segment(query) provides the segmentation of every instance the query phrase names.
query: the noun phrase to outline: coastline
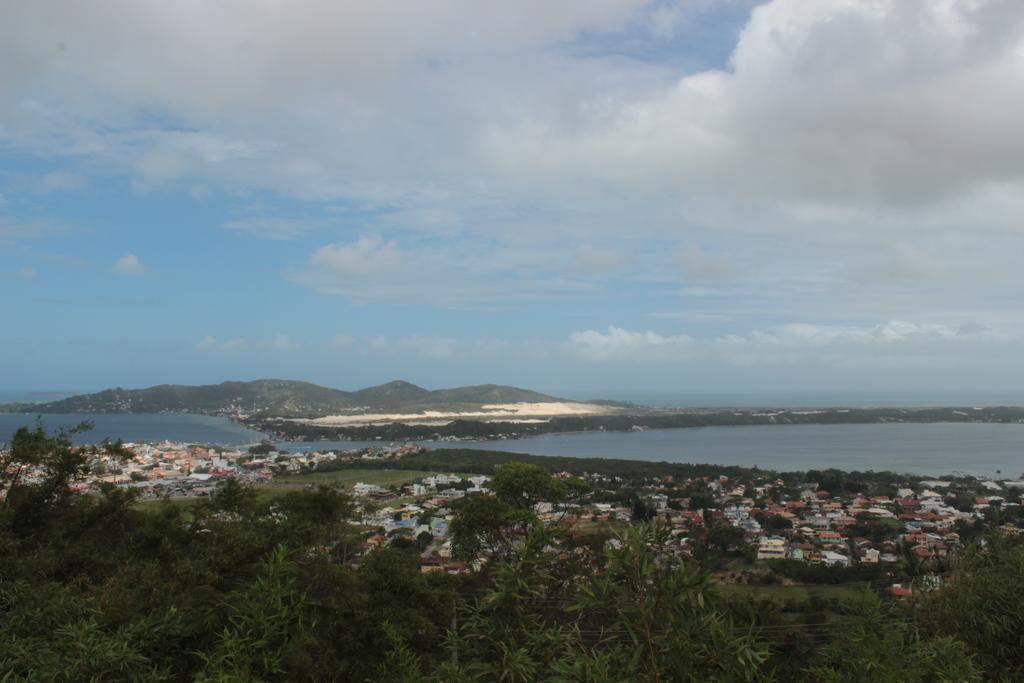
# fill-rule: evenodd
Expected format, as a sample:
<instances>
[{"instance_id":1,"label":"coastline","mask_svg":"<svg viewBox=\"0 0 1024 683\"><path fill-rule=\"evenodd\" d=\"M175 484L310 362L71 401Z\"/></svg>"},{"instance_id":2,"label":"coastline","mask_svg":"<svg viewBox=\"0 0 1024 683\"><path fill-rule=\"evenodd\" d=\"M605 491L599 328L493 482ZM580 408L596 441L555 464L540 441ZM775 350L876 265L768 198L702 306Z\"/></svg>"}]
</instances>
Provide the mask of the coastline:
<instances>
[{"instance_id":1,"label":"coastline","mask_svg":"<svg viewBox=\"0 0 1024 683\"><path fill-rule=\"evenodd\" d=\"M106 438L128 442L203 444L246 449L266 440L290 452L338 451L365 448L384 449L410 442L434 449L472 449L477 452L514 451L526 454L589 458L627 459L639 463L655 461L717 463L721 465L756 466L784 471L829 468L853 471L898 469L932 476L966 471L989 477L1000 472L1017 476L1024 468L1024 425L1016 423L908 422L829 424L782 424L748 425L746 430L720 425L716 426L619 431L592 429L492 438L451 438L433 439L428 436L412 439L402 434L363 438L353 437L282 440L271 434L253 431L238 422L222 418L190 414L125 414L117 415L80 414L43 416L48 429L70 426L88 418L98 421L95 430L74 437L77 443L100 443ZM16 426L33 424L35 415L0 415L0 441L8 441Z\"/></svg>"}]
</instances>

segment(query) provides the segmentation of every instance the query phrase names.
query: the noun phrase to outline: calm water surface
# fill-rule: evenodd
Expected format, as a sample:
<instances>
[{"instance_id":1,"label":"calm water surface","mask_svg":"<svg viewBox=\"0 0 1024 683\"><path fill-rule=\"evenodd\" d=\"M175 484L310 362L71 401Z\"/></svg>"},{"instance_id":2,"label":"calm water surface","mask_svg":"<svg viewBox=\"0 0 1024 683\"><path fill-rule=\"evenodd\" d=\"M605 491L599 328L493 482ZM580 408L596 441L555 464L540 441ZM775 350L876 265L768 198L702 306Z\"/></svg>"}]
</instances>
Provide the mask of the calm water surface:
<instances>
[{"instance_id":1,"label":"calm water surface","mask_svg":"<svg viewBox=\"0 0 1024 683\"><path fill-rule=\"evenodd\" d=\"M696 428L631 432L593 432L552 435L513 440L442 443L422 442L431 447L471 448L578 457L600 457L677 462L699 462L760 467L779 470L800 470L832 467L849 470L888 470L937 475L960 471L991 476L1000 472L1007 477L1021 477L1024 472L1024 425L939 423L933 424L789 425ZM133 415L44 415L44 421L49 427L70 426L86 418L96 423L94 431L75 437L81 442L96 442L108 437L132 441L154 441L165 440L232 445L256 443L263 435L221 418L182 414ZM291 450L358 448L387 442L344 442L282 443L279 447ZM34 423L34 415L0 414L0 441L7 441L18 426Z\"/></svg>"},{"instance_id":2,"label":"calm water surface","mask_svg":"<svg viewBox=\"0 0 1024 683\"><path fill-rule=\"evenodd\" d=\"M94 422L94 430L73 436L77 443L95 443L107 438L115 439L120 438L127 442L156 441L166 440L196 443L234 445L258 442L264 435L234 423L224 418L186 414L46 414L41 416L44 424L51 429L74 426L83 421ZM7 442L18 427L35 425L36 416L32 414L10 414L0 413L0 442Z\"/></svg>"},{"instance_id":3,"label":"calm water surface","mask_svg":"<svg viewBox=\"0 0 1024 683\"><path fill-rule=\"evenodd\" d=\"M1024 424L1001 424L934 423L929 424L797 425L748 426L655 430L640 432L592 432L550 435L513 440L425 444L437 447L470 448L577 457L600 457L677 462L690 462L753 466L778 470L801 470L833 467L848 470L886 470L939 475L960 471L991 476L1000 471L1006 477L1020 477L1024 471ZM313 447L352 448L361 446L365 442L332 442L312 444L281 444L282 448L297 450Z\"/></svg>"}]
</instances>

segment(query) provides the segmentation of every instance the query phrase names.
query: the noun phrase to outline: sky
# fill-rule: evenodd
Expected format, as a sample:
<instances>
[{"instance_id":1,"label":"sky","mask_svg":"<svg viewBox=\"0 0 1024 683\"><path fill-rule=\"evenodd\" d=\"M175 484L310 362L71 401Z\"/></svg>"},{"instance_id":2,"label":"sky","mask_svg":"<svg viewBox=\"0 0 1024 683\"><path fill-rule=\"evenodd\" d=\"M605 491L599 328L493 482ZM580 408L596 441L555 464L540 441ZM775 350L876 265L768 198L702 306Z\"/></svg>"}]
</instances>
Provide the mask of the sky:
<instances>
[{"instance_id":1,"label":"sky","mask_svg":"<svg viewBox=\"0 0 1024 683\"><path fill-rule=\"evenodd\" d=\"M400 378L432 388L504 382L573 398L787 394L916 394L991 396L1017 391L1024 381L1024 4L1016 0L635 0L213 1L97 0L89 3L0 1L0 391L66 391L278 377L352 389Z\"/></svg>"}]
</instances>

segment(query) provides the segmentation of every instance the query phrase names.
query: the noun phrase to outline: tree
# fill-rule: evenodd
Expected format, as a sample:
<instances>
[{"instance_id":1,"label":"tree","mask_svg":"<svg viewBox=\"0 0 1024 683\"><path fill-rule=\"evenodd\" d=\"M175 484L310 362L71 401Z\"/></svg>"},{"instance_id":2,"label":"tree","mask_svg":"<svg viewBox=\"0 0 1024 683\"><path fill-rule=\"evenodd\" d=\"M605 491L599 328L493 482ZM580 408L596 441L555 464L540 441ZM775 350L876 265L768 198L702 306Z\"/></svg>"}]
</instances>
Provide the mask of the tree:
<instances>
[{"instance_id":1,"label":"tree","mask_svg":"<svg viewBox=\"0 0 1024 683\"><path fill-rule=\"evenodd\" d=\"M311 608L297 585L294 564L288 561L286 547L280 546L274 550L262 565L255 584L241 588L228 598L229 612L228 624L219 635L218 643L211 653L202 655L206 667L195 679L202 683L217 681L239 681L298 678L301 668L312 668Z\"/></svg>"},{"instance_id":2,"label":"tree","mask_svg":"<svg viewBox=\"0 0 1024 683\"><path fill-rule=\"evenodd\" d=\"M289 492L273 503L272 507L286 517L292 542L302 540L322 546L326 546L333 540L337 540L345 528L352 513L352 503L348 495L341 491L324 485L319 485L313 489ZM248 492L252 489L242 489Z\"/></svg>"},{"instance_id":3,"label":"tree","mask_svg":"<svg viewBox=\"0 0 1024 683\"><path fill-rule=\"evenodd\" d=\"M765 518L762 522L766 528L772 531L778 531L790 529L793 527L792 521L783 516L776 513Z\"/></svg>"},{"instance_id":4,"label":"tree","mask_svg":"<svg viewBox=\"0 0 1024 683\"><path fill-rule=\"evenodd\" d=\"M903 622L884 605L875 593L866 589L846 605L847 617L834 628L832 640L817 657L821 661L807 671L816 679L825 682L851 682L897 681L911 683L929 683L933 681L962 682L978 682L982 680L981 672L974 663L964 643L952 638L921 639L912 626Z\"/></svg>"},{"instance_id":5,"label":"tree","mask_svg":"<svg viewBox=\"0 0 1024 683\"><path fill-rule=\"evenodd\" d=\"M631 516L632 521L637 522L648 522L654 519L656 515L656 511L648 505L641 499L638 497L633 500Z\"/></svg>"},{"instance_id":6,"label":"tree","mask_svg":"<svg viewBox=\"0 0 1024 683\"><path fill-rule=\"evenodd\" d=\"M924 596L921 602L922 623L929 633L953 637L967 644L990 675L1001 676L1007 680L1024 680L1024 593L1019 589L1024 583L1024 548L999 537L990 537L985 549L977 546L965 550L955 564L956 581Z\"/></svg>"},{"instance_id":7,"label":"tree","mask_svg":"<svg viewBox=\"0 0 1024 683\"><path fill-rule=\"evenodd\" d=\"M689 495L689 510L696 510L711 509L716 507L716 502L713 496L705 492L696 492Z\"/></svg>"},{"instance_id":8,"label":"tree","mask_svg":"<svg viewBox=\"0 0 1024 683\"><path fill-rule=\"evenodd\" d=\"M463 499L450 526L454 555L467 560L475 558L480 552L489 551L507 557L512 555L515 540L537 522L537 518L532 509L511 506L494 495L480 495Z\"/></svg>"},{"instance_id":9,"label":"tree","mask_svg":"<svg viewBox=\"0 0 1024 683\"><path fill-rule=\"evenodd\" d=\"M256 500L256 492L251 488L244 485L233 477L228 477L220 484L211 499L210 504L213 509L243 515L253 514Z\"/></svg>"},{"instance_id":10,"label":"tree","mask_svg":"<svg viewBox=\"0 0 1024 683\"><path fill-rule=\"evenodd\" d=\"M735 627L723 610L710 574L702 570L694 563L676 558L668 549L669 531L663 524L632 526L616 543L606 549L607 568L582 589L576 610L591 617L587 623L603 630L599 648L587 648L576 651L595 666L600 662L591 653L600 648L615 664L616 679L682 681L726 680L743 681L757 678L768 651L752 636Z\"/></svg>"},{"instance_id":11,"label":"tree","mask_svg":"<svg viewBox=\"0 0 1024 683\"><path fill-rule=\"evenodd\" d=\"M563 491L547 471L538 466L519 462L511 462L498 467L490 481L489 486L499 501L513 508L531 509L539 502L557 502L561 497Z\"/></svg>"},{"instance_id":12,"label":"tree","mask_svg":"<svg viewBox=\"0 0 1024 683\"><path fill-rule=\"evenodd\" d=\"M249 447L248 452L253 455L265 455L270 453L276 451L276 447L273 442L266 440L262 440L259 444Z\"/></svg>"},{"instance_id":13,"label":"tree","mask_svg":"<svg viewBox=\"0 0 1024 683\"><path fill-rule=\"evenodd\" d=\"M716 548L723 552L726 552L744 544L744 532L740 529L726 522L718 522L710 526L707 531L706 541L708 545Z\"/></svg>"},{"instance_id":14,"label":"tree","mask_svg":"<svg viewBox=\"0 0 1024 683\"><path fill-rule=\"evenodd\" d=\"M555 479L545 470L535 465L515 462L499 465L489 485L494 494L473 496L462 499L450 528L456 555L465 559L472 559L482 552L493 552L503 557L513 556L516 545L538 521L535 509L539 503L566 504L577 501L589 491L589 487L582 481Z\"/></svg>"},{"instance_id":15,"label":"tree","mask_svg":"<svg viewBox=\"0 0 1024 683\"><path fill-rule=\"evenodd\" d=\"M42 525L51 513L65 504L71 492L69 486L86 472L89 459L101 451L99 447L74 445L71 436L92 429L92 423L84 422L69 429L61 429L51 436L39 419L34 428L21 427L14 434L6 454L0 453L0 488L5 494L0 503L10 512L13 526L17 533L28 533ZM38 483L25 484L24 474L34 469L43 473ZM119 442L113 448L122 449Z\"/></svg>"},{"instance_id":16,"label":"tree","mask_svg":"<svg viewBox=\"0 0 1024 683\"><path fill-rule=\"evenodd\" d=\"M720 606L710 575L670 554L668 528L658 525L634 525L605 550L605 571L577 577L579 589L571 593L559 577L554 558L544 550L550 541L544 529L532 529L518 562L502 562L495 568L493 588L468 609L459 628L448 641L459 648L460 673L478 680L536 681L655 681L756 680L768 653L751 635L734 626Z\"/></svg>"}]
</instances>

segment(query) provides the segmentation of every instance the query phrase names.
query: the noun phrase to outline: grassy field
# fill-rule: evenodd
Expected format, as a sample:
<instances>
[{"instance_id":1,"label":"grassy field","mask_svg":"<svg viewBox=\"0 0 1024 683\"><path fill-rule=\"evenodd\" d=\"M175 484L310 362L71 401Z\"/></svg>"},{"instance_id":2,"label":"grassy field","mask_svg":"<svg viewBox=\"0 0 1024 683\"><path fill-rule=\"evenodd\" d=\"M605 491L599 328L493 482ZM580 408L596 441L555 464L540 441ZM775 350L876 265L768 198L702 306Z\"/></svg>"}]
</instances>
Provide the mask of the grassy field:
<instances>
[{"instance_id":1,"label":"grassy field","mask_svg":"<svg viewBox=\"0 0 1024 683\"><path fill-rule=\"evenodd\" d=\"M348 469L330 472L319 472L292 476L276 477L258 487L258 495L264 499L282 495L288 492L301 490L308 486L324 485L349 490L357 483L362 483L387 487L394 485L401 486L410 483L419 478L437 474L437 472L418 470Z\"/></svg>"},{"instance_id":2,"label":"grassy field","mask_svg":"<svg viewBox=\"0 0 1024 683\"><path fill-rule=\"evenodd\" d=\"M387 487L393 485L399 486L410 483L419 478L437 474L437 472L414 470L350 469L331 472L320 472L275 478L257 487L257 494L262 500L282 495L288 492L301 490L308 486L325 485L350 489L359 482ZM187 507L194 506L205 498L170 498L170 503ZM162 500L139 501L138 505L148 508ZM468 474L454 473L460 476L475 476Z\"/></svg>"},{"instance_id":3,"label":"grassy field","mask_svg":"<svg viewBox=\"0 0 1024 683\"><path fill-rule=\"evenodd\" d=\"M437 473L428 471L414 470L347 469L330 472L318 472L291 476L277 477L260 486L261 488L294 490L303 488L309 485L317 485L340 486L347 489L360 482L380 486L403 485L411 482L418 478L429 476Z\"/></svg>"}]
</instances>

